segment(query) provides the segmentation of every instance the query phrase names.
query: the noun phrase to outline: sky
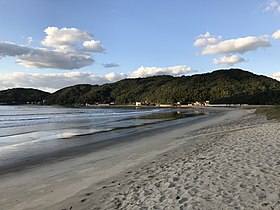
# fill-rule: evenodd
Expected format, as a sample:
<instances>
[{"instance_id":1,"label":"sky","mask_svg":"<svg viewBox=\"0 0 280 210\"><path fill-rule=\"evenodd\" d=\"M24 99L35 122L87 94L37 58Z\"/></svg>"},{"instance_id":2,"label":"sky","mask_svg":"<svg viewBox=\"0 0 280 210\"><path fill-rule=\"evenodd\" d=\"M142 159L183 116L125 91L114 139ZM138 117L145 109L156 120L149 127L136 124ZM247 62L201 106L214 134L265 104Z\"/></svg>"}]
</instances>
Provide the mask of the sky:
<instances>
[{"instance_id":1,"label":"sky","mask_svg":"<svg viewBox=\"0 0 280 210\"><path fill-rule=\"evenodd\" d=\"M237 0L233 1L219 0L95 0L0 0L0 90L17 87L34 88L52 92L64 87L77 84L102 84L126 78L133 78L167 74L175 76L199 74L219 69L239 68L280 80L280 61L279 57L280 43L280 0Z\"/></svg>"}]
</instances>

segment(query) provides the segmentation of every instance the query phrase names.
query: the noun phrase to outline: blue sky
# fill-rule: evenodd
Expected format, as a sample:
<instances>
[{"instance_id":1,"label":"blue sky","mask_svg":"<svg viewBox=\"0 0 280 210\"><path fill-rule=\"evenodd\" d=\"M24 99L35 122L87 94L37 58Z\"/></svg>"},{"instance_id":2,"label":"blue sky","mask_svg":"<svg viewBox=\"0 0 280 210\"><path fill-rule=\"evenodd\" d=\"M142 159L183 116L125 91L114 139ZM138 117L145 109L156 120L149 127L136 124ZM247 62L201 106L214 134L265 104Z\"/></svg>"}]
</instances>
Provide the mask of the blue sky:
<instances>
[{"instance_id":1,"label":"blue sky","mask_svg":"<svg viewBox=\"0 0 280 210\"><path fill-rule=\"evenodd\" d=\"M280 23L280 0L237 0L233 1L211 0L123 0L24 0L0 0L0 24L1 28L0 39L0 89L19 87L32 87L50 91L78 83L102 84L108 82L113 82L126 77L142 77L161 74L170 74L175 76L209 72L216 69L236 67L280 79L280 62L278 58L280 46Z\"/></svg>"}]
</instances>

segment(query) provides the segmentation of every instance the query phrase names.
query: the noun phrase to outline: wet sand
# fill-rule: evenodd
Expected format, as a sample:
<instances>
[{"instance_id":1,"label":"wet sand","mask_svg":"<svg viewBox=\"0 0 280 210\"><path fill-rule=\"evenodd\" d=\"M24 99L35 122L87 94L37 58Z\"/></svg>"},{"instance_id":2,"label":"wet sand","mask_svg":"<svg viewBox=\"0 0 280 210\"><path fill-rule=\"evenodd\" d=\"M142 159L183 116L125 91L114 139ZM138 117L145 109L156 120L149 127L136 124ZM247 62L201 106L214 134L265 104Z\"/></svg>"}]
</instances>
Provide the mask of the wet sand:
<instances>
[{"instance_id":1,"label":"wet sand","mask_svg":"<svg viewBox=\"0 0 280 210\"><path fill-rule=\"evenodd\" d=\"M78 152L74 152L64 158L60 157L50 159L43 163L32 164L20 170L8 171L0 176L0 209L159 209L276 209L280 207L280 176L279 123L267 122L264 117L255 116L250 110L228 109L216 109L215 114L183 124L147 133L136 133L117 144L109 144L93 152L88 151L84 153L83 148Z\"/></svg>"}]
</instances>

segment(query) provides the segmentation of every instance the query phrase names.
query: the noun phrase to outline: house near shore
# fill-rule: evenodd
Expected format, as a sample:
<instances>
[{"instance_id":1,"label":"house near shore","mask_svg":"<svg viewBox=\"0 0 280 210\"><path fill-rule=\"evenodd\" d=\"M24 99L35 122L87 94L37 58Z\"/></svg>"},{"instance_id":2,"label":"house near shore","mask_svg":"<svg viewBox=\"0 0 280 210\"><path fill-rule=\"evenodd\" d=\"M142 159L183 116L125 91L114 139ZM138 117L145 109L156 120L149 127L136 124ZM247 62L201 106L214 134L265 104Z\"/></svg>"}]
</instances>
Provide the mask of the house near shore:
<instances>
[{"instance_id":1,"label":"house near shore","mask_svg":"<svg viewBox=\"0 0 280 210\"><path fill-rule=\"evenodd\" d=\"M172 105L170 104L160 104L157 106L162 107L172 107Z\"/></svg>"},{"instance_id":2,"label":"house near shore","mask_svg":"<svg viewBox=\"0 0 280 210\"><path fill-rule=\"evenodd\" d=\"M210 106L210 102L209 101L201 102L197 102L199 101L193 103L189 103L185 105L180 105L180 107L185 107L200 106Z\"/></svg>"},{"instance_id":3,"label":"house near shore","mask_svg":"<svg viewBox=\"0 0 280 210\"><path fill-rule=\"evenodd\" d=\"M195 102L194 101L193 106L203 106L205 104L201 102Z\"/></svg>"},{"instance_id":4,"label":"house near shore","mask_svg":"<svg viewBox=\"0 0 280 210\"><path fill-rule=\"evenodd\" d=\"M138 107L142 106L142 102L135 102L135 106Z\"/></svg>"},{"instance_id":5,"label":"house near shore","mask_svg":"<svg viewBox=\"0 0 280 210\"><path fill-rule=\"evenodd\" d=\"M88 107L98 107L96 106L101 107L107 107L111 105L112 104L106 104L108 103L104 104L106 103L102 104L100 103L90 104L86 103L85 105Z\"/></svg>"},{"instance_id":6,"label":"house near shore","mask_svg":"<svg viewBox=\"0 0 280 210\"><path fill-rule=\"evenodd\" d=\"M109 104L97 104L97 106L102 107L107 107L111 105Z\"/></svg>"}]
</instances>

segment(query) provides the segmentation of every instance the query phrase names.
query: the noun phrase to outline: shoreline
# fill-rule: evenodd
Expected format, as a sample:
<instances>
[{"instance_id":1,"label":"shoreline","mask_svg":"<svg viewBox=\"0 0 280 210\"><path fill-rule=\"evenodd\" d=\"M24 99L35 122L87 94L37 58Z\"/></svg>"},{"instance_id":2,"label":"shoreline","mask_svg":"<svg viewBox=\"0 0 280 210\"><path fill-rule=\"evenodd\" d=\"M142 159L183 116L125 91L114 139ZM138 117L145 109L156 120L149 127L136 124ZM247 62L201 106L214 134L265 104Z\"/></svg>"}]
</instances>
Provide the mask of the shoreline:
<instances>
[{"instance_id":1,"label":"shoreline","mask_svg":"<svg viewBox=\"0 0 280 210\"><path fill-rule=\"evenodd\" d=\"M154 135L158 132L171 130L177 127L180 127L185 124L207 117L206 114L188 117L189 113L179 113L187 116L175 118L177 117L166 118L163 116L161 122L160 118L154 118L159 121L144 124L125 127L117 127L111 130L79 135L74 136L70 138L59 139L55 139L48 141L35 142L26 143L25 149L20 149L23 151L12 151L2 152L2 158L0 162L0 176L13 172L24 170L25 168L36 167L36 165L43 165L53 161L53 160L60 161L74 157L78 155L85 155L89 153L98 151L114 145L131 141L137 141L134 136L137 135L137 138L150 136ZM140 119L149 119L149 116L153 117L153 114L136 117ZM171 111L173 112L160 113L157 115L163 115L172 113L176 110Z\"/></svg>"},{"instance_id":2,"label":"shoreline","mask_svg":"<svg viewBox=\"0 0 280 210\"><path fill-rule=\"evenodd\" d=\"M66 159L70 159L78 155L85 155L117 144L134 141L140 138L156 135L159 132L165 131L166 132L173 129L184 126L192 122L200 121L200 118L209 117L206 115L200 115L192 117L184 117L180 119L174 119L162 121L141 126L137 126L118 128L112 130L93 133L94 134L88 134L75 136L68 139L59 139L48 141L37 142L35 146L33 142L27 143L27 148L25 152L9 152L12 153L2 151L2 160L0 162L0 176L13 172L24 170L25 168L36 167L36 165L43 165L55 161L62 161ZM137 138L133 137L137 134ZM34 151L38 148L38 152ZM28 150L30 146L30 151ZM3 158L7 156L4 160Z\"/></svg>"},{"instance_id":3,"label":"shoreline","mask_svg":"<svg viewBox=\"0 0 280 210\"><path fill-rule=\"evenodd\" d=\"M85 191L95 191L89 195L102 191L103 187L103 183L109 180L114 181L114 177L123 176L125 172L132 169L135 171L139 170L139 166L147 163L156 162L156 158L160 155L176 150L187 143L187 154L191 154L192 150L206 143L210 139L204 138L194 141L195 132L210 127L216 124L220 125L225 122L233 122L239 119L243 116L246 116L253 111L237 109L226 109L216 109L217 113L202 119L198 119L188 123L167 128L165 130L160 128L156 132L148 134L144 132L135 140L132 133L131 140L127 139L117 144L107 146L99 151L86 153L80 152L75 152L68 158L57 159L55 158L44 164L38 164L17 173L11 173L0 176L0 189L5 189L5 197L0 198L0 207L7 209L43 209L41 208L58 209L69 208L74 205L76 209L84 209L84 205L93 206L98 206L98 203L94 203L88 196L86 198L87 202L79 200ZM110 202L104 206L112 205L112 204L110 199L106 200ZM203 136L208 135L207 132ZM167 160L171 160L169 156ZM222 132L227 132L227 129Z\"/></svg>"}]
</instances>

